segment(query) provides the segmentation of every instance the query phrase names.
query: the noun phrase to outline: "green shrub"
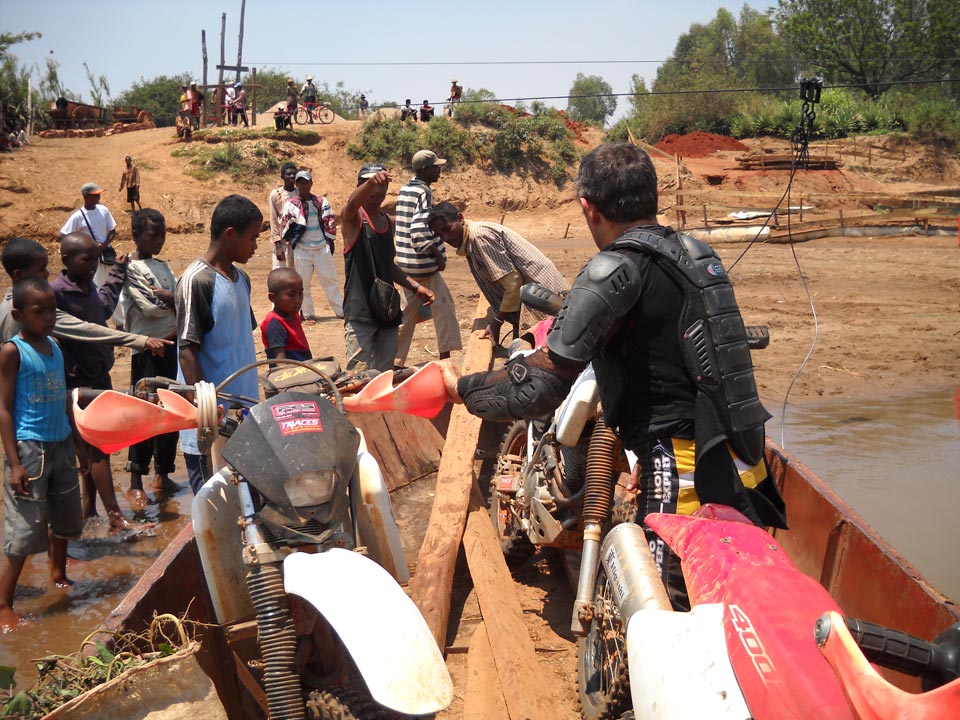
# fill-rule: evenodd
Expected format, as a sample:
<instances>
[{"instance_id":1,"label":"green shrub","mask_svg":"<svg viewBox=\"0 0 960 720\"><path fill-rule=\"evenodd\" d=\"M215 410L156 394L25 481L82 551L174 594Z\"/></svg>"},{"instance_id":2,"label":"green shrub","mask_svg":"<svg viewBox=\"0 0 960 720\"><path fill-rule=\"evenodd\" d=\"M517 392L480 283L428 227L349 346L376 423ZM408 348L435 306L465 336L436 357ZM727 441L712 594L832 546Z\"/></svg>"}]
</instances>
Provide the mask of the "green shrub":
<instances>
[{"instance_id":1,"label":"green shrub","mask_svg":"<svg viewBox=\"0 0 960 720\"><path fill-rule=\"evenodd\" d=\"M454 165L472 161L476 154L476 151L472 135L454 122L445 117L433 117L420 133L421 146L431 149Z\"/></svg>"},{"instance_id":2,"label":"green shrub","mask_svg":"<svg viewBox=\"0 0 960 720\"><path fill-rule=\"evenodd\" d=\"M910 135L919 142L932 144L941 149L954 152L960 149L960 111L949 101L935 101L930 100L917 103L912 109L906 121Z\"/></svg>"},{"instance_id":3,"label":"green shrub","mask_svg":"<svg viewBox=\"0 0 960 720\"><path fill-rule=\"evenodd\" d=\"M398 162L409 163L414 153L420 148L418 126L413 122L401 122L398 117L384 119L374 119L365 123L355 142L348 145L347 152L353 159L370 162L378 162L389 164Z\"/></svg>"},{"instance_id":4,"label":"green shrub","mask_svg":"<svg viewBox=\"0 0 960 720\"><path fill-rule=\"evenodd\" d=\"M562 115L555 111L532 116L515 113L504 107L486 103L477 103L476 107L485 106L484 112L468 113L466 123L459 108L453 121L445 117L435 117L426 125L392 118L385 120L372 120L365 125L354 143L347 146L348 154L356 160L408 165L416 150L429 147L454 165L486 159L498 171L506 173L520 172L549 179L561 186L568 179L568 167L578 158L572 135Z\"/></svg>"}]
</instances>

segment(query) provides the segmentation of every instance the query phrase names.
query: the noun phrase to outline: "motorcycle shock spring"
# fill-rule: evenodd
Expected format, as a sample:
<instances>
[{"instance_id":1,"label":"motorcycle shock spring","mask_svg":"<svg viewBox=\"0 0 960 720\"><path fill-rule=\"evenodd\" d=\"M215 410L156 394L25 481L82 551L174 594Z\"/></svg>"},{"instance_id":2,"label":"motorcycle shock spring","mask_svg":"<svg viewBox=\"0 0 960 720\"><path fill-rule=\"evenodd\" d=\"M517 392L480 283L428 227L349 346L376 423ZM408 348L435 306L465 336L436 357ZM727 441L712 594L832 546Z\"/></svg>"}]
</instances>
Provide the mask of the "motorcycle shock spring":
<instances>
[{"instance_id":1,"label":"motorcycle shock spring","mask_svg":"<svg viewBox=\"0 0 960 720\"><path fill-rule=\"evenodd\" d=\"M584 523L600 524L607 520L612 505L614 482L614 475L613 471L619 446L619 440L611 428L606 425L602 417L596 421L590 441L587 457L585 476L585 489L582 515Z\"/></svg>"},{"instance_id":2,"label":"motorcycle shock spring","mask_svg":"<svg viewBox=\"0 0 960 720\"><path fill-rule=\"evenodd\" d=\"M246 575L246 581L256 613L260 650L266 667L264 675L265 688L271 720L302 720L306 717L302 698L300 679L294 667L297 642L292 614L284 588L281 570L278 564L265 564L252 567Z\"/></svg>"}]
</instances>

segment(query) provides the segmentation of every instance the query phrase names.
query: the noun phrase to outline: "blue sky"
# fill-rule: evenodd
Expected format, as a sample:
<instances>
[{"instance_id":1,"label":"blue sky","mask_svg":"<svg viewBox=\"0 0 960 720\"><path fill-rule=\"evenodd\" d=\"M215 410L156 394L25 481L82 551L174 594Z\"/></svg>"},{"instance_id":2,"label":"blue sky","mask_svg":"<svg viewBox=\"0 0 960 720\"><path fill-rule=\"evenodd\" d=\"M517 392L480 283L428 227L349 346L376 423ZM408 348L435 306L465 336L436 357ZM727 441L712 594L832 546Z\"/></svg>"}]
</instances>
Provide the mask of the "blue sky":
<instances>
[{"instance_id":1,"label":"blue sky","mask_svg":"<svg viewBox=\"0 0 960 720\"><path fill-rule=\"evenodd\" d=\"M487 88L503 99L566 95L577 73L601 75L616 92L628 92L631 74L637 73L651 83L659 63L673 52L678 36L695 22L708 23L722 6L738 14L744 4L703 0L658 3L622 0L493 0L465 3L424 0L384 2L368 0L337 3L300 0L247 0L242 63L250 67L284 69L301 82L308 72L318 81L343 81L348 89L367 92L370 101L443 100L454 77L466 88ZM23 64L36 65L35 81L49 56L60 62L60 78L68 88L89 100L90 90L82 64L86 62L95 76L106 75L113 97L139 79L187 72L201 79L201 30L206 30L210 82L214 81L219 55L221 12L227 12L225 47L228 66L236 63L240 2L101 0L95 3L59 0L4 1L0 29L6 32L39 31L44 37L14 46L11 51ZM438 65L360 65L355 63L391 63L430 62ZM473 62L527 63L548 60L564 64L467 64ZM627 109L625 97L618 104L618 117ZM638 61L626 63L589 63L598 60ZM548 102L565 108L565 99Z\"/></svg>"}]
</instances>

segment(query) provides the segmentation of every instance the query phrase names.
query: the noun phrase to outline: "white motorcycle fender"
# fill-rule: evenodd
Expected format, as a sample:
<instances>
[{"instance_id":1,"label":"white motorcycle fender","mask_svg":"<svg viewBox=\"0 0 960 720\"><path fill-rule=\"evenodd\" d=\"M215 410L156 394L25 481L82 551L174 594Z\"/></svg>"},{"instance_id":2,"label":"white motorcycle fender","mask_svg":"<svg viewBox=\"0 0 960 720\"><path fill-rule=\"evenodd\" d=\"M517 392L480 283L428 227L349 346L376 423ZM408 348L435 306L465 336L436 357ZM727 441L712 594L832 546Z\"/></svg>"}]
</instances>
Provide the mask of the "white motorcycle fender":
<instances>
[{"instance_id":1,"label":"white motorcycle fender","mask_svg":"<svg viewBox=\"0 0 960 720\"><path fill-rule=\"evenodd\" d=\"M737 681L728 655L723 626L723 604L705 604L693 607L689 613L658 610L639 610L632 615L628 623L626 640L633 707L637 718L648 717L663 720L697 720L704 718L731 720L747 720L752 717Z\"/></svg>"},{"instance_id":2,"label":"white motorcycle fender","mask_svg":"<svg viewBox=\"0 0 960 720\"><path fill-rule=\"evenodd\" d=\"M586 423L597 416L597 409L599 401L599 392L595 374L592 364L588 364L575 381L566 398L557 410L555 415L556 431L556 439L560 444L570 447L575 447L578 443Z\"/></svg>"},{"instance_id":3,"label":"white motorcycle fender","mask_svg":"<svg viewBox=\"0 0 960 720\"><path fill-rule=\"evenodd\" d=\"M246 569L242 559L242 546L237 520L241 513L237 488L230 479L229 470L224 469L211 476L193 499L191 510L192 522L206 582L218 623L229 623L252 615L254 611L245 580Z\"/></svg>"},{"instance_id":4,"label":"white motorcycle fender","mask_svg":"<svg viewBox=\"0 0 960 720\"><path fill-rule=\"evenodd\" d=\"M354 497L361 498L358 522L361 542L368 547L368 551L371 557L382 566L401 584L409 582L410 576L403 551L400 535L392 510L389 492L376 459L367 449L361 432L361 443L357 455L357 472L354 478L357 484L354 490Z\"/></svg>"},{"instance_id":5,"label":"white motorcycle fender","mask_svg":"<svg viewBox=\"0 0 960 720\"><path fill-rule=\"evenodd\" d=\"M418 609L387 571L371 560L355 552L337 548L317 554L293 553L284 560L284 590L302 598L315 607L334 628L350 654L375 701L397 712L413 715L435 713L447 707L453 700L453 684L440 651L426 623Z\"/></svg>"}]
</instances>

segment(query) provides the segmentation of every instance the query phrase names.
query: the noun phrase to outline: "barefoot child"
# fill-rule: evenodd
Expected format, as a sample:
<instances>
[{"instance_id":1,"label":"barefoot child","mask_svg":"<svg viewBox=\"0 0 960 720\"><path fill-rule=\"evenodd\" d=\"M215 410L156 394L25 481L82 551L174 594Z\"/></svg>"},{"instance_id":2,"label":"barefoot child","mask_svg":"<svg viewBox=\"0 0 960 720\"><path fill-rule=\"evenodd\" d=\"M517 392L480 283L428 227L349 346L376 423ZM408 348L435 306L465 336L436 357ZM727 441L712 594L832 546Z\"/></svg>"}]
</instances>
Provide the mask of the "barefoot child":
<instances>
[{"instance_id":1,"label":"barefoot child","mask_svg":"<svg viewBox=\"0 0 960 720\"><path fill-rule=\"evenodd\" d=\"M99 288L93 281L98 265L99 249L94 240L85 234L72 233L61 238L61 258L65 268L51 284L56 295L58 308L88 322L104 325L115 309L124 281L128 257L122 254L109 272L103 286ZM68 340L62 340L67 389L78 387L111 389L112 385L109 373L114 363L113 348ZM96 493L100 495L113 530L125 530L134 527L122 513L115 494L109 456L97 448L90 446L90 469L81 473L84 517L96 516Z\"/></svg>"},{"instance_id":2,"label":"barefoot child","mask_svg":"<svg viewBox=\"0 0 960 720\"><path fill-rule=\"evenodd\" d=\"M297 272L289 268L278 268L270 272L267 279L268 297L273 304L273 308L265 317L260 326L263 344L268 358L283 358L304 361L310 360L312 356L299 313L303 301L304 291L302 278Z\"/></svg>"},{"instance_id":3,"label":"barefoot child","mask_svg":"<svg viewBox=\"0 0 960 720\"><path fill-rule=\"evenodd\" d=\"M51 581L59 588L72 584L66 574L67 541L80 536L83 525L75 451L72 435L72 407L68 400L62 352L50 336L56 320L57 309L54 292L44 278L30 277L19 282L13 289L13 316L22 326L17 336L0 348L0 430L4 451L4 497L5 513L2 569L0 573L0 630L14 628L20 620L13 610L14 591L28 555L48 551Z\"/></svg>"},{"instance_id":4,"label":"barefoot child","mask_svg":"<svg viewBox=\"0 0 960 720\"><path fill-rule=\"evenodd\" d=\"M135 211L131 218L131 228L136 249L128 266L121 302L124 311L125 327L129 332L173 340L176 335L175 289L177 280L166 262L154 256L163 249L165 241L165 219L159 211L149 208ZM155 491L172 493L182 488L168 476L174 471L178 437L176 432L159 435L129 448L126 469L131 473L130 488L125 495L132 510L139 511L146 509L147 499L143 489L142 475L149 473L151 457L154 461L155 475L151 486ZM160 354L134 351L131 357L131 387L144 377L162 377L177 379L177 355L175 347L168 344Z\"/></svg>"}]
</instances>

